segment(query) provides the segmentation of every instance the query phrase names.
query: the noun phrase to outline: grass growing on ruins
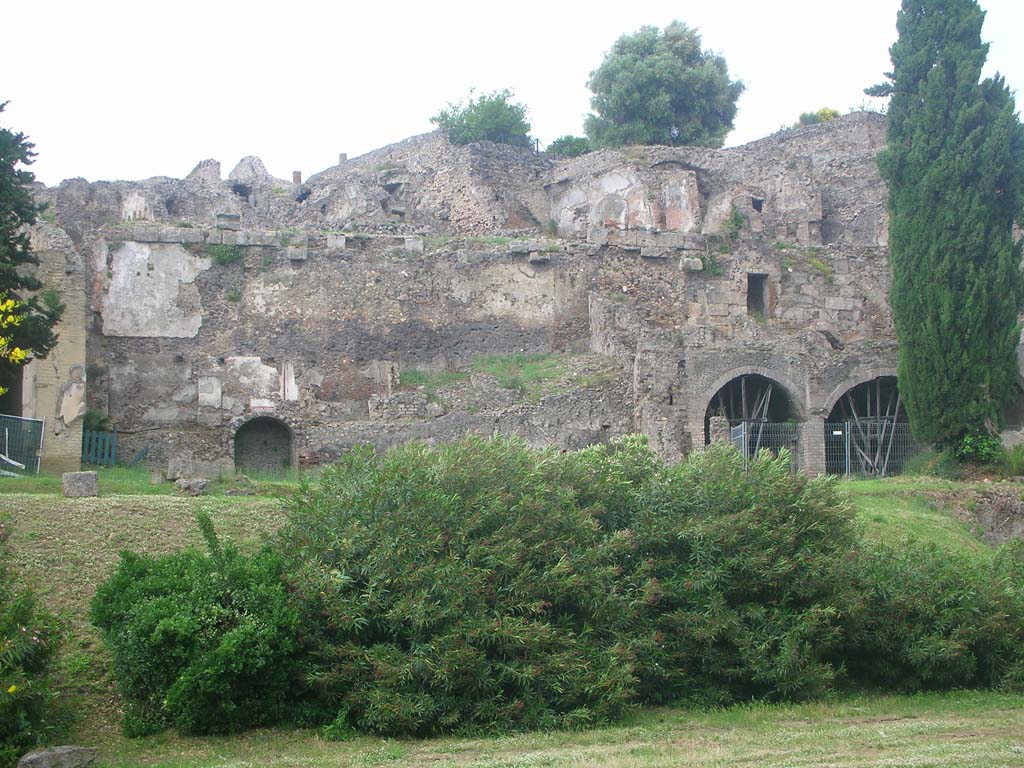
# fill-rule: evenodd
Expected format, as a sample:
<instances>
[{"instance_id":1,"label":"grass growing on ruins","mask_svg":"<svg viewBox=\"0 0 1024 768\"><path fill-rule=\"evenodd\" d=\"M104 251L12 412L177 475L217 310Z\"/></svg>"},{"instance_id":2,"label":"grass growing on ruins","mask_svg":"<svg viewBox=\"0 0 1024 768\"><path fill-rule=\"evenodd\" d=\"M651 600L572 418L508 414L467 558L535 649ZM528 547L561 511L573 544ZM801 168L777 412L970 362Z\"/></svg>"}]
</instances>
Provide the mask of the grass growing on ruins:
<instances>
[{"instance_id":1,"label":"grass growing on ruins","mask_svg":"<svg viewBox=\"0 0 1024 768\"><path fill-rule=\"evenodd\" d=\"M263 496L185 498L169 495L170 485L151 487L145 470L102 470L100 499L61 499L58 477L13 480L23 492L11 492L16 486L0 480L0 515L10 521L16 562L25 579L37 587L45 604L67 618L70 630L60 660L62 689L80 716L70 741L101 748L97 766L195 766L299 765L488 766L492 767L597 765L626 768L662 766L904 765L935 766L992 766L1024 764L1024 696L985 692L959 692L943 695L846 697L810 704L740 706L708 712L674 708L645 708L615 727L573 732L534 733L501 737L406 740L358 737L346 742L329 742L317 731L259 730L230 737L185 738L171 732L132 741L120 734L120 703L105 651L87 617L95 586L113 572L120 549L161 555L201 541L193 516L200 508L208 511L220 535L250 550L286 520L283 501ZM867 534L888 540L907 534L950 550L987 557L991 551L964 521L959 500L984 486L929 478L907 478L843 482ZM267 493L271 480L252 479L256 493ZM278 493L295 484L292 478L273 486ZM150 495L156 487L166 495Z\"/></svg>"},{"instance_id":2,"label":"grass growing on ruins","mask_svg":"<svg viewBox=\"0 0 1024 768\"><path fill-rule=\"evenodd\" d=\"M423 387L430 395L442 387L450 385L468 378L468 373L464 371L435 371L420 369L411 369L400 372L400 386L406 388Z\"/></svg>"},{"instance_id":3,"label":"grass growing on ruins","mask_svg":"<svg viewBox=\"0 0 1024 768\"><path fill-rule=\"evenodd\" d=\"M968 522L963 504L967 490L975 485L928 477L898 477L884 480L852 480L845 484L865 533L872 538L890 541L901 536L908 536L925 543L932 543L947 551L989 558L993 550L980 540L976 532Z\"/></svg>"},{"instance_id":4,"label":"grass growing on ruins","mask_svg":"<svg viewBox=\"0 0 1024 768\"><path fill-rule=\"evenodd\" d=\"M542 382L559 377L566 371L566 356L554 354L539 354L531 355L516 354L500 356L490 356L477 359L472 364L472 370L494 376L502 387L519 391L527 395L539 394L539 387Z\"/></svg>"}]
</instances>

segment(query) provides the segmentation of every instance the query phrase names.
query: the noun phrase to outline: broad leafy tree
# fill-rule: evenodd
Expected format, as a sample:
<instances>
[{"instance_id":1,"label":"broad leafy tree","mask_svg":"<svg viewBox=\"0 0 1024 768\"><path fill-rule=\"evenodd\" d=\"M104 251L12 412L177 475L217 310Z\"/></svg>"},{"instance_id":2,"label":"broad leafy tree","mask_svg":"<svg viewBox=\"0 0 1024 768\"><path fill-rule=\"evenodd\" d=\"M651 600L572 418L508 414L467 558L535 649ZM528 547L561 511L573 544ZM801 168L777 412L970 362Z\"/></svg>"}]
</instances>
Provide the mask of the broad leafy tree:
<instances>
[{"instance_id":1,"label":"broad leafy tree","mask_svg":"<svg viewBox=\"0 0 1024 768\"><path fill-rule=\"evenodd\" d=\"M980 38L984 13L973 0L904 0L897 22L899 38L890 50L893 66L887 83L868 90L871 95L889 95L887 149L879 156L880 169L889 186L889 242L892 266L891 302L899 348L899 384L916 437L939 446L959 444L963 439L993 431L1000 424L1002 410L1017 392L1018 307L1022 296L1021 246L1013 240L1012 225L1024 208L1024 133L1015 113L1014 100L1001 77L980 79L988 48Z\"/></svg>"},{"instance_id":2,"label":"broad leafy tree","mask_svg":"<svg viewBox=\"0 0 1024 768\"><path fill-rule=\"evenodd\" d=\"M619 38L598 68L592 72L587 85L593 93L591 101L593 112L585 119L585 132L594 146L618 146L628 144L692 145L720 147L732 127L736 112L736 103L744 88L741 82L731 80L724 57L702 49L699 32L673 20L663 31L651 25Z\"/></svg>"},{"instance_id":3,"label":"broad leafy tree","mask_svg":"<svg viewBox=\"0 0 1024 768\"><path fill-rule=\"evenodd\" d=\"M513 93L506 89L473 98L471 93L468 102L449 105L431 118L432 122L444 131L451 143L463 145L484 140L524 147L533 144L529 133L531 126L526 120L527 107L522 103L512 103Z\"/></svg>"},{"instance_id":4,"label":"broad leafy tree","mask_svg":"<svg viewBox=\"0 0 1024 768\"><path fill-rule=\"evenodd\" d=\"M34 158L33 146L23 134L0 127L0 305L5 307L0 342L0 394L19 373L19 368L34 357L43 357L57 342L53 329L63 310L55 293L40 292L43 284L26 268L39 263L31 249L28 228L36 222L44 208L34 200L30 188L35 176L26 168ZM0 102L0 113L7 105Z\"/></svg>"}]
</instances>

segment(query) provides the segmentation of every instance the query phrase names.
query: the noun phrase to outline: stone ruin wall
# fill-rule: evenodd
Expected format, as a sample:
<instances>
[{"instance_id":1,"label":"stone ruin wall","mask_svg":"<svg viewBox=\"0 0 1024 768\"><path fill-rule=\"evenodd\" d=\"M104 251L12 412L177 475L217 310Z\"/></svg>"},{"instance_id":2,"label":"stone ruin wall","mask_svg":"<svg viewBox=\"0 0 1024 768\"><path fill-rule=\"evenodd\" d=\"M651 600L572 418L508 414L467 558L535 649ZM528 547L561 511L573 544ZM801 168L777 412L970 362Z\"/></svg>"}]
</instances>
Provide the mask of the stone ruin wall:
<instances>
[{"instance_id":1,"label":"stone ruin wall","mask_svg":"<svg viewBox=\"0 0 1024 768\"><path fill-rule=\"evenodd\" d=\"M728 150L659 147L603 151L558 164L525 150L485 144L454 148L435 132L347 161L305 181L273 179L256 158L246 158L222 181L218 163L204 160L187 178L93 183L75 179L39 192L53 207L63 247L45 253L81 264L90 405L108 412L118 427L123 455L145 447L154 466L173 460L230 467L234 431L252 419L274 416L295 434L294 462L324 463L361 441L383 447L410 439L448 440L471 431L521 434L533 443L575 448L633 430L647 433L660 453L673 458L703 446L705 409L718 387L742 373L762 373L785 387L804 424L801 461L809 470L824 470L822 424L836 398L853 385L895 371L895 346L886 296L888 281L884 187L873 162L885 134L881 117L861 113ZM487 376L474 374L462 388L438 399L396 386L401 370L461 370L483 355L552 352L605 361L602 376L534 402L512 396ZM764 312L747 311L748 275L764 275Z\"/></svg>"}]
</instances>

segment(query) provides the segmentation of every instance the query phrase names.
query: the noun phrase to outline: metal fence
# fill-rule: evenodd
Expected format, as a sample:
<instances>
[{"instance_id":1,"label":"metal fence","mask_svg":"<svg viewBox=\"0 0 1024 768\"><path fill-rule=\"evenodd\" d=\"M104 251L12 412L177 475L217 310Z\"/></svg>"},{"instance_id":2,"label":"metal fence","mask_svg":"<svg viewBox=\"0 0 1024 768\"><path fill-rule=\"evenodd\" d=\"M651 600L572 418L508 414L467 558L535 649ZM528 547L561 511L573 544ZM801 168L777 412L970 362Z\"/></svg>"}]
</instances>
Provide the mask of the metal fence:
<instances>
[{"instance_id":1,"label":"metal fence","mask_svg":"<svg viewBox=\"0 0 1024 768\"><path fill-rule=\"evenodd\" d=\"M767 450L777 454L783 449L789 450L792 470L796 472L798 468L798 452L800 425L795 423L778 423L749 420L745 421L731 422L730 434L732 443L743 455L745 464L761 450Z\"/></svg>"},{"instance_id":2,"label":"metal fence","mask_svg":"<svg viewBox=\"0 0 1024 768\"><path fill-rule=\"evenodd\" d=\"M39 474L44 428L44 420L32 419L0 414L0 476Z\"/></svg>"},{"instance_id":3,"label":"metal fence","mask_svg":"<svg viewBox=\"0 0 1024 768\"><path fill-rule=\"evenodd\" d=\"M923 450L913 437L908 423L882 419L825 423L826 470L829 474L870 477L884 477L900 474L908 461Z\"/></svg>"}]
</instances>

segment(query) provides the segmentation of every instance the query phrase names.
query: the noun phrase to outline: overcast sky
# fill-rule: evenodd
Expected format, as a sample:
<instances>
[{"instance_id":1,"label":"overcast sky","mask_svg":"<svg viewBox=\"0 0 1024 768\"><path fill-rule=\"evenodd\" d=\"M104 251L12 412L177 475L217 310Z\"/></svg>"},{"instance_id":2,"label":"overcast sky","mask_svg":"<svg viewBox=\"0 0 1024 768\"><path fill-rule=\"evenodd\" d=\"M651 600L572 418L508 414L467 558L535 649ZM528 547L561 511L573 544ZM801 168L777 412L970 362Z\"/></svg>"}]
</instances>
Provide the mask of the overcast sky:
<instances>
[{"instance_id":1,"label":"overcast sky","mask_svg":"<svg viewBox=\"0 0 1024 768\"><path fill-rule=\"evenodd\" d=\"M619 3L517 0L513 2L344 2L189 0L156 3L103 0L37 0L20 6L21 28L6 24L0 49L0 101L10 100L0 125L29 134L39 155L32 169L48 185L77 175L93 180L186 175L199 160L212 157L222 162L224 176L244 155L259 155L273 175L290 179L294 169L307 176L337 163L339 151L354 156L433 128L428 119L447 103L464 98L474 86L479 93L508 87L528 107L534 135L544 144L565 133L580 134L589 103L588 76L617 38L644 25L664 26L675 18L701 31L704 46L724 54L732 76L747 85L728 146L760 138L797 119L799 113L829 106L845 111L868 102L861 91L888 71L899 0L716 0ZM1024 1L980 0L988 13L983 35L990 43L989 72L1000 70L1013 90L1024 89Z\"/></svg>"}]
</instances>

